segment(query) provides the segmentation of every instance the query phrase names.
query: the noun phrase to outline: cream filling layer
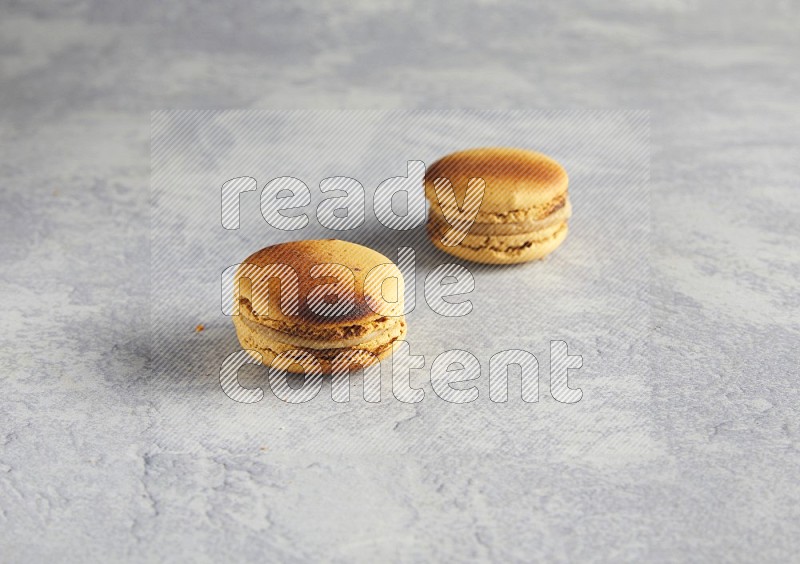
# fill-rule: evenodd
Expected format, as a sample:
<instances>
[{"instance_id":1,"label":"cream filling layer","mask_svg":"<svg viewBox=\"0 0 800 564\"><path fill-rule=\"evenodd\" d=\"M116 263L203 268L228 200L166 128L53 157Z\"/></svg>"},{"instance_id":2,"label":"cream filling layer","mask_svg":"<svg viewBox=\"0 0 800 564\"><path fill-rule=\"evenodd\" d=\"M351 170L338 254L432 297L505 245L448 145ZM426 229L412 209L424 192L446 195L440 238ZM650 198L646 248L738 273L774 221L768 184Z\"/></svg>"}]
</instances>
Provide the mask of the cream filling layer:
<instances>
[{"instance_id":1,"label":"cream filling layer","mask_svg":"<svg viewBox=\"0 0 800 564\"><path fill-rule=\"evenodd\" d=\"M355 347L374 340L397 329L400 318L392 318L389 324L383 328L359 337L347 339L321 340L299 337L261 325L240 316L238 320L264 340L291 346L315 350L323 350L337 348L346 348Z\"/></svg>"},{"instance_id":2,"label":"cream filling layer","mask_svg":"<svg viewBox=\"0 0 800 564\"><path fill-rule=\"evenodd\" d=\"M534 233L563 222L571 217L572 209L568 198L565 205L543 219L525 221L514 223L482 223L476 222L470 225L467 233L471 236L482 236L517 235L528 233ZM447 221L441 210L432 207L430 220L445 233L454 228Z\"/></svg>"}]
</instances>

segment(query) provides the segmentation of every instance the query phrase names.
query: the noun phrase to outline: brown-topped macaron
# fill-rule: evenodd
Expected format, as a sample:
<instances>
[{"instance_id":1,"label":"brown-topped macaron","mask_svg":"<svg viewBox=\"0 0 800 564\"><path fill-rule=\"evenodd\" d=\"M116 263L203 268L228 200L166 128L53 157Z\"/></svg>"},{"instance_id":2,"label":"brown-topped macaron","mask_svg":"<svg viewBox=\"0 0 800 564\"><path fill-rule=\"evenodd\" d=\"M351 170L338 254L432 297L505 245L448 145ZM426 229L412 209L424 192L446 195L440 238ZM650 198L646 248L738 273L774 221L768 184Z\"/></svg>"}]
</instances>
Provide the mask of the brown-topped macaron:
<instances>
[{"instance_id":1,"label":"brown-topped macaron","mask_svg":"<svg viewBox=\"0 0 800 564\"><path fill-rule=\"evenodd\" d=\"M261 361L267 365L284 352L281 366L290 372L301 373L307 371L298 363L292 363L293 358L299 359L310 354L319 361L323 373L331 373L336 361L367 366L389 356L395 341L401 340L407 331L403 311L403 278L397 266L381 253L354 243L331 239L288 242L264 248L251 255L238 268L234 283L234 298L239 307L233 320L242 348L261 354Z\"/></svg>"},{"instance_id":2,"label":"brown-topped macaron","mask_svg":"<svg viewBox=\"0 0 800 564\"><path fill-rule=\"evenodd\" d=\"M555 250L564 240L567 234L567 221L571 214L571 208L567 193L568 179L566 171L554 160L541 153L522 149L492 147L472 149L453 153L437 161L427 170L425 180L425 194L431 205L427 231L436 247L452 255L475 262L501 264L519 263L543 258ZM475 178L485 181L485 192L473 222L460 223L453 220L459 211L453 205L464 209L468 183ZM456 200L443 198L442 186L446 185L441 179L447 179L452 187Z\"/></svg>"}]
</instances>

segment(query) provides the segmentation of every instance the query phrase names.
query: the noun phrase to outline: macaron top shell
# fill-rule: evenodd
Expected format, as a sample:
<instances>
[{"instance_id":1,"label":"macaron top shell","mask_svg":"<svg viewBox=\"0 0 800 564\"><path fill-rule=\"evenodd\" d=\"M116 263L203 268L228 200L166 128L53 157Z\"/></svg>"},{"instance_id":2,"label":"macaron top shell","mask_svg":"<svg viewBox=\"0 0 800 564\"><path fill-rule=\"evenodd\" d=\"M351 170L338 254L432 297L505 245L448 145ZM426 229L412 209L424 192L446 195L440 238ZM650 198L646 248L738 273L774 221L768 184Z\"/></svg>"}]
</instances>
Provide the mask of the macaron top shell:
<instances>
[{"instance_id":1,"label":"macaron top shell","mask_svg":"<svg viewBox=\"0 0 800 564\"><path fill-rule=\"evenodd\" d=\"M563 199L567 191L568 181L567 173L559 163L544 154L522 149L498 147L485 147L466 150L450 154L440 159L428 168L425 178L425 196L436 207L440 207L433 182L439 178L446 178L450 181L459 204L463 203L468 182L472 178L482 178L485 182L485 193L480 209L481 214L524 212L533 208L546 208Z\"/></svg>"},{"instance_id":2,"label":"macaron top shell","mask_svg":"<svg viewBox=\"0 0 800 564\"><path fill-rule=\"evenodd\" d=\"M404 290L402 275L392 261L377 251L354 243L332 239L289 242L267 247L256 252L243 261L236 274L234 292L239 301L239 313L255 322L286 329L294 325L302 325L320 328L356 325L364 326L383 319L402 315ZM236 286L238 281L240 290L237 297ZM292 292L296 299L292 303ZM280 280L273 275L280 274Z\"/></svg>"}]
</instances>

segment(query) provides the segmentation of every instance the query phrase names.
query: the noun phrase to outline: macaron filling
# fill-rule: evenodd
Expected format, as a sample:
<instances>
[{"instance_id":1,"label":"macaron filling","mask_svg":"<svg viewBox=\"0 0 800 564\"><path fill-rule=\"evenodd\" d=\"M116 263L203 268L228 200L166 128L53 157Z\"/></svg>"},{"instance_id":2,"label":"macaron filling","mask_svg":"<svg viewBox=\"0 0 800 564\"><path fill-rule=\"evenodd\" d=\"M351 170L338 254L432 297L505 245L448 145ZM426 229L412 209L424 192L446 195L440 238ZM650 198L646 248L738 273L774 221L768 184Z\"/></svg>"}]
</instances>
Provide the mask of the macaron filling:
<instances>
[{"instance_id":1,"label":"macaron filling","mask_svg":"<svg viewBox=\"0 0 800 564\"><path fill-rule=\"evenodd\" d=\"M386 335L390 336L401 329L402 324L400 318L390 318L387 323L381 329L360 336L347 339L317 339L304 336L300 336L270 328L243 317L240 322L263 341L307 349L318 350L353 348L377 340Z\"/></svg>"},{"instance_id":2,"label":"macaron filling","mask_svg":"<svg viewBox=\"0 0 800 564\"><path fill-rule=\"evenodd\" d=\"M535 233L564 222L571 216L571 205L568 199L564 199L563 203L557 207L547 216L537 219L532 218L517 222L502 223L498 222L483 222L475 221L468 230L468 235L500 236L505 235L515 235ZM442 211L437 208L432 208L430 221L434 223L441 231L442 235L452 228Z\"/></svg>"}]
</instances>

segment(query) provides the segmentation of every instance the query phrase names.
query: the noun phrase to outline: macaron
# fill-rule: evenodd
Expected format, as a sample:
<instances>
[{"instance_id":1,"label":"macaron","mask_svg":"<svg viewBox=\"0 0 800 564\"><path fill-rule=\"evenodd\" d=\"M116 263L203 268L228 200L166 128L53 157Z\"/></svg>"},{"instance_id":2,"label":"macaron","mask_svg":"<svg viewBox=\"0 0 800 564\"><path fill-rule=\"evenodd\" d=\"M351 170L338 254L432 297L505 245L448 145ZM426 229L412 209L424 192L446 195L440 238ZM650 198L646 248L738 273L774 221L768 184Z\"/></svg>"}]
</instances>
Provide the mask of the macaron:
<instances>
[{"instance_id":1,"label":"macaron","mask_svg":"<svg viewBox=\"0 0 800 564\"><path fill-rule=\"evenodd\" d=\"M407 330L403 310L403 280L401 272L393 262L377 251L351 242L329 239L288 242L264 248L252 254L238 267L234 281L234 312L233 321L241 346L268 366L281 354L280 367L292 373L305 373L309 366L305 359L311 356L317 360L322 374L332 373L335 363L356 364L365 367L390 356L394 342L403 339Z\"/></svg>"},{"instance_id":2,"label":"macaron","mask_svg":"<svg viewBox=\"0 0 800 564\"><path fill-rule=\"evenodd\" d=\"M543 258L554 251L566 238L571 208L568 196L568 176L563 167L550 157L537 152L515 148L490 147L465 150L445 156L429 167L425 177L425 195L431 205L427 228L429 236L436 247L454 256L479 263L500 264L520 263ZM485 181L483 198L472 223L460 223L454 220L455 205L464 209L468 183L475 178ZM442 199L435 189L447 184L440 179L448 179L457 201ZM457 244L453 245L454 234L459 235Z\"/></svg>"}]
</instances>

